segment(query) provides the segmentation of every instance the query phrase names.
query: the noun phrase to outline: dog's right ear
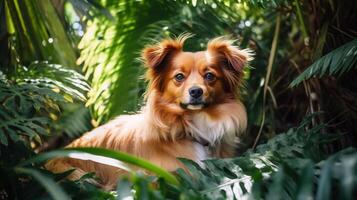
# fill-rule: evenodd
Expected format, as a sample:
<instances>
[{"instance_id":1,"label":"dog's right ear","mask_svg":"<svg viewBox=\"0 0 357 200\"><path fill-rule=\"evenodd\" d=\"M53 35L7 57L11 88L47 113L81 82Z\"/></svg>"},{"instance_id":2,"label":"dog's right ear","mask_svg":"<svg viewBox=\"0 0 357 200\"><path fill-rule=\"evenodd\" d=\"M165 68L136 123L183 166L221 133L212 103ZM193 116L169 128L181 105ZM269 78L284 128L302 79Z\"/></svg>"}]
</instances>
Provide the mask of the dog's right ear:
<instances>
[{"instance_id":1,"label":"dog's right ear","mask_svg":"<svg viewBox=\"0 0 357 200\"><path fill-rule=\"evenodd\" d=\"M182 51L185 40L191 36L188 34L184 34L175 39L166 39L155 45L146 47L143 51L142 53L142 57L144 61L146 66L154 70L158 70L168 56L174 52Z\"/></svg>"}]
</instances>

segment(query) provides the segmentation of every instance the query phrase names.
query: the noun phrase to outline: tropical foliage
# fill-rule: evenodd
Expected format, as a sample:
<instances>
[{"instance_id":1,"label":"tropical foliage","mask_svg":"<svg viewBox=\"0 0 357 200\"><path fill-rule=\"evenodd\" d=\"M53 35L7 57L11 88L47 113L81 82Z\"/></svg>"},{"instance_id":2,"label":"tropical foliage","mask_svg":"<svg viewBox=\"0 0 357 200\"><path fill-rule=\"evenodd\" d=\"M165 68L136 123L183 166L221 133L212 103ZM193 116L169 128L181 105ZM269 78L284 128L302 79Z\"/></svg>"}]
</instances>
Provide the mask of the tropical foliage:
<instances>
[{"instance_id":1,"label":"tropical foliage","mask_svg":"<svg viewBox=\"0 0 357 200\"><path fill-rule=\"evenodd\" d=\"M356 71L357 57L357 29L353 22L357 21L357 2L346 0L317 1L293 0L237 0L174 1L164 0L39 0L35 1L1 0L0 8L0 199L125 199L129 198L140 199L353 199L357 194L357 150L352 147L356 145L357 99ZM189 174L180 169L173 175L145 161L123 153L103 149L87 148L56 150L95 126L104 123L119 114L135 111L140 107L146 84L142 77L145 69L140 62L140 51L144 46L169 36L176 36L185 32L194 33L194 37L186 42L185 50L202 50L210 38L222 35L230 35L240 47L253 49L255 58L245 70L245 84L241 89L241 96L247 108L249 119L248 136L243 140L236 157L229 159L211 159L204 161L205 168L189 160L181 159L189 170ZM44 170L42 166L46 160L55 157L70 157L75 155L100 162L110 159L118 161L116 166L128 170L128 176L120 178L117 190L109 192L91 184L94 176L91 172L75 182L64 179L72 170L57 175ZM136 165L153 173L152 177L133 170L127 164Z\"/></svg>"},{"instance_id":2,"label":"tropical foliage","mask_svg":"<svg viewBox=\"0 0 357 200\"><path fill-rule=\"evenodd\" d=\"M298 77L290 85L294 86L300 83L305 80L310 78L314 76L333 75L339 76L343 74L356 67L357 62L356 58L357 52L357 41L356 39L334 50L316 61Z\"/></svg>"}]
</instances>

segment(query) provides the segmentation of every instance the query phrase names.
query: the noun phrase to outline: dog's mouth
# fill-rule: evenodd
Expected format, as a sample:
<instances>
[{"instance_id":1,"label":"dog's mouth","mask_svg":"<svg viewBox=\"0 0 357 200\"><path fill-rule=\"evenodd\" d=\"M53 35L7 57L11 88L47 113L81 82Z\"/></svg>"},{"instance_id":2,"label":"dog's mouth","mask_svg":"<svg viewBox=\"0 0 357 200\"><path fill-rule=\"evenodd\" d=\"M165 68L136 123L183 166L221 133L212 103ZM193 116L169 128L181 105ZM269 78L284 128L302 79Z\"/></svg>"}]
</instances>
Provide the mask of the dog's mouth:
<instances>
[{"instance_id":1,"label":"dog's mouth","mask_svg":"<svg viewBox=\"0 0 357 200\"><path fill-rule=\"evenodd\" d=\"M201 100L192 100L188 103L182 103L181 101L180 105L182 108L190 110L199 110L203 109L203 108L208 106L208 103Z\"/></svg>"}]
</instances>

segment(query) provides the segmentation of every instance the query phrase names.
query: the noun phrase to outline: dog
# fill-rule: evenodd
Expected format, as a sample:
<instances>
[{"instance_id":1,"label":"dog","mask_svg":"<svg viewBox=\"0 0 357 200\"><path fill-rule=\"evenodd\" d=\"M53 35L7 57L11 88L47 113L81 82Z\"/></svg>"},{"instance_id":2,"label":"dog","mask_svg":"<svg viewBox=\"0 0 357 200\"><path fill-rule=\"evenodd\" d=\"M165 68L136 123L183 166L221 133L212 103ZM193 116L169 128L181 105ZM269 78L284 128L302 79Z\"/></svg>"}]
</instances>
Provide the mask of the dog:
<instances>
[{"instance_id":1,"label":"dog","mask_svg":"<svg viewBox=\"0 0 357 200\"><path fill-rule=\"evenodd\" d=\"M185 166L176 158L180 157L193 160L199 163L203 160L212 157L233 157L237 141L245 131L247 126L247 116L245 108L239 98L239 87L242 83L243 68L252 58L250 51L246 49L242 50L233 45L233 41L221 36L210 41L209 40L206 51L190 52L183 51L184 42L191 36L186 34L174 39L166 39L156 44L146 47L142 52L142 58L147 70L148 88L145 95L146 103L138 114L128 115L122 115L107 123L94 129L73 142L66 147L99 147L126 152L145 159L169 171L173 171ZM95 172L96 176L100 178L100 185L106 188L112 188L116 185L118 178L125 170L91 161L86 161L69 158L58 158L47 163L45 167L54 172L62 172L73 168L77 169L67 178L76 179L89 172Z\"/></svg>"}]
</instances>

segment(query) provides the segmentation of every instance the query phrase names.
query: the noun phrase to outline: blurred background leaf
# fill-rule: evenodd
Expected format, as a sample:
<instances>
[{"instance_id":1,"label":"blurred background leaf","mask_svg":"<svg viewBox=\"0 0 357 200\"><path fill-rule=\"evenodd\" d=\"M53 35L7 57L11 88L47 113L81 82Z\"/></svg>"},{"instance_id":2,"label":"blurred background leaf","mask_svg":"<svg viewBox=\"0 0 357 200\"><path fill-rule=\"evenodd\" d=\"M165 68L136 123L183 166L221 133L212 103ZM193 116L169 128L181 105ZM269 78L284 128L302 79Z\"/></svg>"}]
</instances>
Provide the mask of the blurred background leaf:
<instances>
[{"instance_id":1,"label":"blurred background leaf","mask_svg":"<svg viewBox=\"0 0 357 200\"><path fill-rule=\"evenodd\" d=\"M324 75L333 75L340 76L345 73L346 73L357 66L357 61L356 57L357 53L357 39L354 40L340 47L325 55L316 61L308 68L294 80L291 84L291 86L295 86L303 81L308 79L312 77L321 77Z\"/></svg>"}]
</instances>

